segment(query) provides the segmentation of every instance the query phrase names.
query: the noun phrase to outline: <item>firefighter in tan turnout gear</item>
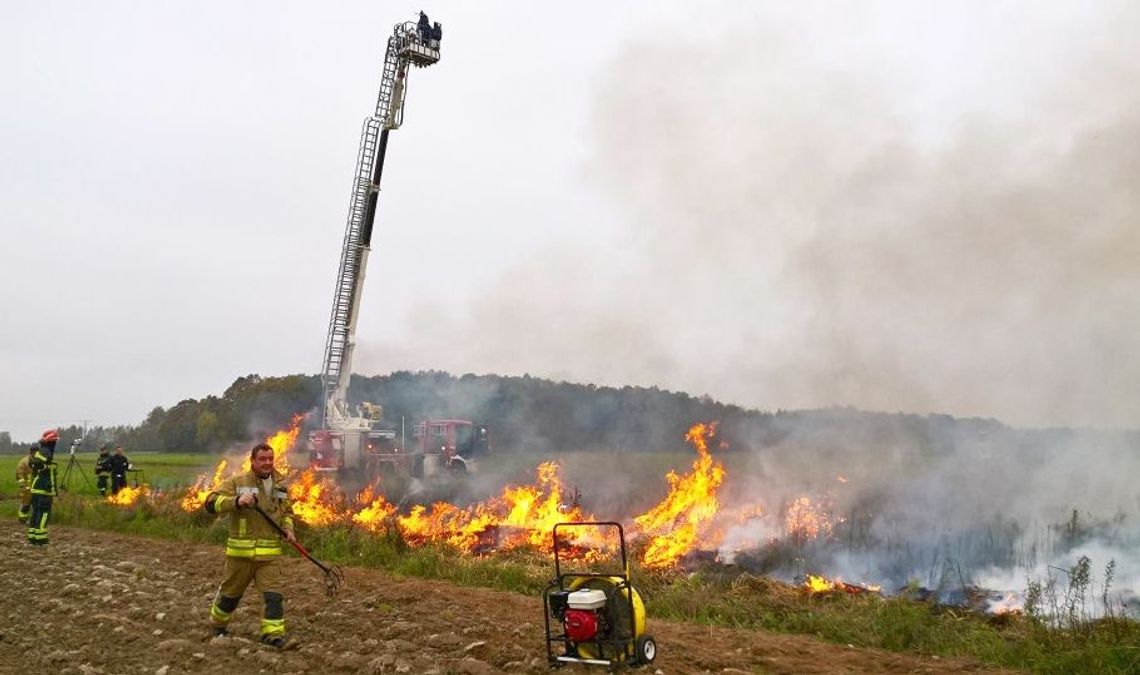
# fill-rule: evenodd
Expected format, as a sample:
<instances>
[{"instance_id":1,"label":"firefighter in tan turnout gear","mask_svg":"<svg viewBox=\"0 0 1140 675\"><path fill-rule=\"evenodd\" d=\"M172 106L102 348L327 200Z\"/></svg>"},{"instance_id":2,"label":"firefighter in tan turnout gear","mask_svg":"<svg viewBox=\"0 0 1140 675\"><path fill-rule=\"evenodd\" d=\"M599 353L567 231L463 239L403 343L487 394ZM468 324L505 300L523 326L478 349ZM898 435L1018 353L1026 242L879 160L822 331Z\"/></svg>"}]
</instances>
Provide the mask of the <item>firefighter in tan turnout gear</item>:
<instances>
[{"instance_id":1,"label":"firefighter in tan turnout gear","mask_svg":"<svg viewBox=\"0 0 1140 675\"><path fill-rule=\"evenodd\" d=\"M223 635L250 581L263 596L264 604L261 625L261 642L279 648L285 647L287 641L278 560L282 550L281 538L266 516L280 525L288 542L296 541L293 529L292 508L284 475L274 470L274 452L268 444L259 444L250 451L251 470L227 480L206 498L205 507L208 512L229 515L229 534L226 546L225 575L210 609L211 624L215 635ZM266 514L259 513L255 505Z\"/></svg>"},{"instance_id":2,"label":"firefighter in tan turnout gear","mask_svg":"<svg viewBox=\"0 0 1140 675\"><path fill-rule=\"evenodd\" d=\"M16 468L16 477L20 502L18 513L18 519L22 524L28 522L31 505L31 483L33 478L30 466L30 462L38 448L34 445L29 448L28 454L19 461Z\"/></svg>"}]
</instances>

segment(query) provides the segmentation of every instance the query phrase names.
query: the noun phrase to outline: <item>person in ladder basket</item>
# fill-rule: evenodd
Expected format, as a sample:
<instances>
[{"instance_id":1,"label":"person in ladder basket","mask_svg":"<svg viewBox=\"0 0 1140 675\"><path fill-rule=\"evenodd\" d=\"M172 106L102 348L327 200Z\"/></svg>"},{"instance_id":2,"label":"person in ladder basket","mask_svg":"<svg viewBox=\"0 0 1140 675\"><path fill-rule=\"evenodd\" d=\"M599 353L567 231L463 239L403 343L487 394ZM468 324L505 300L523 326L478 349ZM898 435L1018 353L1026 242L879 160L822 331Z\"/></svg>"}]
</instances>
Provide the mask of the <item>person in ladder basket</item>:
<instances>
[{"instance_id":1,"label":"person in ladder basket","mask_svg":"<svg viewBox=\"0 0 1140 675\"><path fill-rule=\"evenodd\" d=\"M264 443L254 447L250 452L251 471L232 477L207 496L204 507L209 513L228 514L230 526L226 547L225 575L209 611L213 635L224 635L233 613L250 582L262 593L264 604L261 625L261 642L282 649L287 642L280 577L277 561L281 553L281 541L276 530L267 518L271 518L284 530L286 541L295 542L292 508L284 475L274 470L274 452L269 445Z\"/></svg>"},{"instance_id":2,"label":"person in ladder basket","mask_svg":"<svg viewBox=\"0 0 1140 675\"><path fill-rule=\"evenodd\" d=\"M32 476L30 510L27 532L27 537L30 544L40 546L48 544L47 525L56 491L56 482L57 474L54 453L59 436L57 431L53 429L43 432L38 446L29 463Z\"/></svg>"},{"instance_id":3,"label":"person in ladder basket","mask_svg":"<svg viewBox=\"0 0 1140 675\"><path fill-rule=\"evenodd\" d=\"M29 448L28 453L18 463L16 469L16 476L20 503L18 511L18 521L25 524L28 522L31 504L31 485L32 475L30 465L31 460L38 448L34 445Z\"/></svg>"}]
</instances>

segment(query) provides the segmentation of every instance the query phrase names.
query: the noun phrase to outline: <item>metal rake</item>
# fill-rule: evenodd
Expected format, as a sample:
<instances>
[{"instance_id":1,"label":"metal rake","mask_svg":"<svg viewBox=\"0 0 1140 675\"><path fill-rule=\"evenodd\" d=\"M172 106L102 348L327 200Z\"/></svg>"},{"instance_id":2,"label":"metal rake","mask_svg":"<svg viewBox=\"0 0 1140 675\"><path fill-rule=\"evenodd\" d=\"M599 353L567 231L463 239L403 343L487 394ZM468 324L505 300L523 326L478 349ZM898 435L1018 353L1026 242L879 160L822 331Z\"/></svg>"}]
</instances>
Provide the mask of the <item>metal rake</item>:
<instances>
[{"instance_id":1,"label":"metal rake","mask_svg":"<svg viewBox=\"0 0 1140 675\"><path fill-rule=\"evenodd\" d=\"M259 507L255 501L253 508L284 538L292 545L297 552L320 569L324 577L325 591L329 598L335 597L344 583L344 575L340 566L323 563L314 557L298 542L288 540L284 529Z\"/></svg>"}]
</instances>

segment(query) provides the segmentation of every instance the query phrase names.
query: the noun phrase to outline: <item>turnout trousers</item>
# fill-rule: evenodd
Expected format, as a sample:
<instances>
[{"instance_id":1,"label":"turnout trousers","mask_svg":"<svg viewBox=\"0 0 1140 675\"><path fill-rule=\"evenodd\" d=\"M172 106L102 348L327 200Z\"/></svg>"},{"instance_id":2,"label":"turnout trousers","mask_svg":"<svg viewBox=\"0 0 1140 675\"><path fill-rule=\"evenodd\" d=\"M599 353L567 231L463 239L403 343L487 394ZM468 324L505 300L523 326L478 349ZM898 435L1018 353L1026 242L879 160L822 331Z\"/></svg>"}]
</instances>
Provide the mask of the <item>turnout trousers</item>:
<instances>
[{"instance_id":1,"label":"turnout trousers","mask_svg":"<svg viewBox=\"0 0 1140 675\"><path fill-rule=\"evenodd\" d=\"M23 523L27 523L28 521L31 507L31 495L30 488L26 487L21 487L19 490L19 496L20 502L18 512L18 520Z\"/></svg>"},{"instance_id":2,"label":"turnout trousers","mask_svg":"<svg viewBox=\"0 0 1140 675\"><path fill-rule=\"evenodd\" d=\"M227 556L225 564L225 576L219 588L210 610L211 624L217 628L223 628L227 626L247 587L252 582L257 590L262 594L264 603L261 624L261 636L285 635L283 597L280 591L280 573L276 559L256 561L250 558L242 558Z\"/></svg>"},{"instance_id":3,"label":"turnout trousers","mask_svg":"<svg viewBox=\"0 0 1140 675\"><path fill-rule=\"evenodd\" d=\"M30 511L28 520L27 537L30 544L37 545L44 545L48 544L47 526L53 502L53 496L41 494L31 494Z\"/></svg>"}]
</instances>

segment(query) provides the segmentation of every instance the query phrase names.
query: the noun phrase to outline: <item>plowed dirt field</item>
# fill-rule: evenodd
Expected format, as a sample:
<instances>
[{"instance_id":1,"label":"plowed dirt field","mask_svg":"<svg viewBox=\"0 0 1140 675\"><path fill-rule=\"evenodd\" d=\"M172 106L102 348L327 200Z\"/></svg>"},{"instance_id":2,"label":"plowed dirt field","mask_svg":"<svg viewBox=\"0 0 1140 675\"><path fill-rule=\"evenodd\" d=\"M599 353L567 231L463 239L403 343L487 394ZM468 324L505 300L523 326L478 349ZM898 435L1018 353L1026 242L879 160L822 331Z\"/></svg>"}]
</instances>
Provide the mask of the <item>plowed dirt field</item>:
<instances>
[{"instance_id":1,"label":"plowed dirt field","mask_svg":"<svg viewBox=\"0 0 1140 675\"><path fill-rule=\"evenodd\" d=\"M373 569L347 568L345 592L330 602L313 568L300 558L288 557L282 563L286 580L286 616L293 647L282 652L256 642L261 601L251 587L237 612L228 637L209 638L207 614L223 565L222 548L63 527L50 527L51 545L41 550L26 545L23 530L14 522L0 531L0 584L5 597L0 616L0 672L69 674L286 673L481 673L546 671L541 598L395 576ZM917 657L829 644L807 637L649 620L648 630L658 641L657 661L641 673L937 673L993 671L967 661ZM570 666L562 672L587 672L585 666Z\"/></svg>"}]
</instances>

